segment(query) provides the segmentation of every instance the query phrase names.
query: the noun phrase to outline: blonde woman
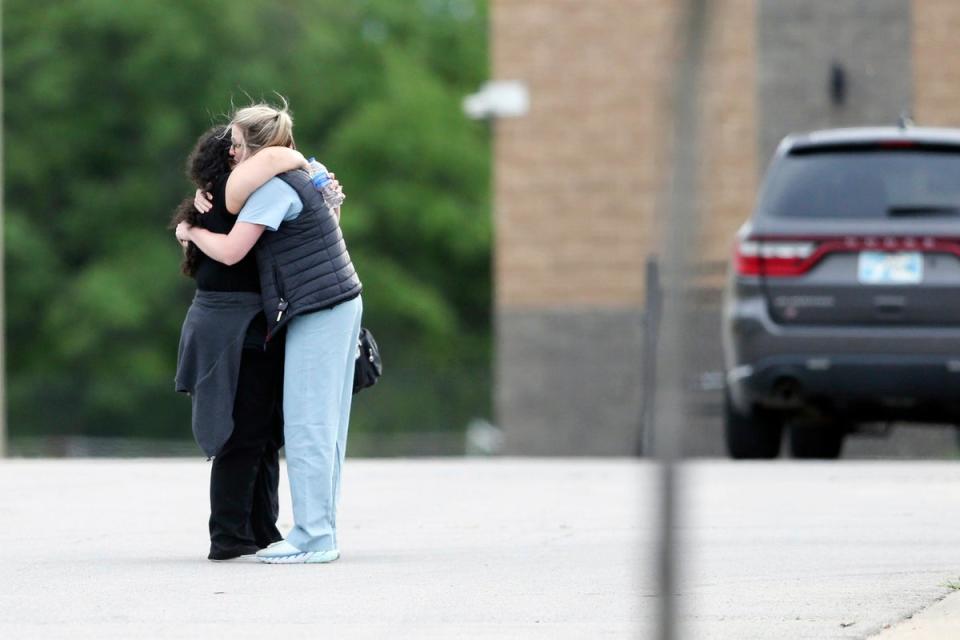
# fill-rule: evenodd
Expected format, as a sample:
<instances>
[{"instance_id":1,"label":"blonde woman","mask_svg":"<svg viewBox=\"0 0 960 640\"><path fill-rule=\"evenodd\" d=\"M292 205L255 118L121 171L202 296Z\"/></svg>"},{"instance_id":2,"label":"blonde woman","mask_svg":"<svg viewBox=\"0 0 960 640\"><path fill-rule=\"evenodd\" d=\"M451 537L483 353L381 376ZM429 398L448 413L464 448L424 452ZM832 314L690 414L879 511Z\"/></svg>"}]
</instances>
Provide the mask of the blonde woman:
<instances>
[{"instance_id":1,"label":"blonde woman","mask_svg":"<svg viewBox=\"0 0 960 640\"><path fill-rule=\"evenodd\" d=\"M260 276L262 300L270 336L286 327L283 403L286 456L293 505L294 525L286 538L256 553L259 560L269 563L327 563L339 558L336 519L351 407L353 371L362 312L361 285L344 242L336 212L327 208L305 171L283 173L255 190L245 203L241 196L248 188L238 171L231 175L226 187L227 210L240 213L229 235L214 234L182 222L176 229L177 239L194 242L205 255L225 264L235 264L254 248ZM237 110L230 124L232 141L231 152L239 164L271 146L294 147L293 122L285 104L278 108L264 103Z\"/></svg>"}]
</instances>

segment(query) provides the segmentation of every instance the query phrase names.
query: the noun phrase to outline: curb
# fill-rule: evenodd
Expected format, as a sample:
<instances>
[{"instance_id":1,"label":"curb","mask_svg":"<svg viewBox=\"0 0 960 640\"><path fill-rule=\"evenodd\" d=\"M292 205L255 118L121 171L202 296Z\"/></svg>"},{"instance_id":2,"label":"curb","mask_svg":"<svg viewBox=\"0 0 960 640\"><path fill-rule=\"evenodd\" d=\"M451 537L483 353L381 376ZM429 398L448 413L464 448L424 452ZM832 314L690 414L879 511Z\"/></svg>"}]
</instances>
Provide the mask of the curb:
<instances>
[{"instance_id":1,"label":"curb","mask_svg":"<svg viewBox=\"0 0 960 640\"><path fill-rule=\"evenodd\" d=\"M960 591L953 590L945 598L922 610L905 620L895 624L870 637L871 640L941 640L960 637Z\"/></svg>"}]
</instances>

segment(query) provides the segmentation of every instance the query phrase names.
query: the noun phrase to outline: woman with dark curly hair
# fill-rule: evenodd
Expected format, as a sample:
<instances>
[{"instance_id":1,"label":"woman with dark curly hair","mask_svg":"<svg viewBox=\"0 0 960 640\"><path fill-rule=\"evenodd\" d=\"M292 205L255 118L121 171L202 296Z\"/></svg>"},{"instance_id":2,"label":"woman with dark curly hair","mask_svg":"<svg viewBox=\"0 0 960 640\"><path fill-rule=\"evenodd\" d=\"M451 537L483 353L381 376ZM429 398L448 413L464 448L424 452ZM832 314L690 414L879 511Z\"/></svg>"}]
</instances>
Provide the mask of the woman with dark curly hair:
<instances>
[{"instance_id":1,"label":"woman with dark curly hair","mask_svg":"<svg viewBox=\"0 0 960 640\"><path fill-rule=\"evenodd\" d=\"M182 272L196 280L197 291L185 318L179 348L175 389L189 394L192 400L194 437L205 454L213 459L210 487L210 560L228 560L249 555L282 538L275 525L278 514L279 450L283 440L282 405L283 335L266 340L267 324L261 306L260 283L256 261L253 255L230 266L211 260L190 243L185 245ZM225 185L233 167L229 129L220 125L204 133L189 156L186 173L197 188L212 194L212 210L200 215L192 198L184 200L175 212L172 225L185 221L218 234L228 234L237 219L225 209ZM234 170L251 191L277 174L306 165L303 156L291 148L273 148L263 158Z\"/></svg>"}]
</instances>

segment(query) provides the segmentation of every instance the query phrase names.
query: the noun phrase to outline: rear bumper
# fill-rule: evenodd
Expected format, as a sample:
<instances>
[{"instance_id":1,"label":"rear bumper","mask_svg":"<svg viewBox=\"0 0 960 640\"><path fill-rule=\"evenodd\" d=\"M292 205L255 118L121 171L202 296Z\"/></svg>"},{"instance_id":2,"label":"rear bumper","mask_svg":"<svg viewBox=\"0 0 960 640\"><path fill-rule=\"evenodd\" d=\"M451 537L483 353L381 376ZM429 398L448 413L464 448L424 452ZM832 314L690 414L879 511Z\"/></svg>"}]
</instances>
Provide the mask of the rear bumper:
<instances>
[{"instance_id":1,"label":"rear bumper","mask_svg":"<svg viewBox=\"0 0 960 640\"><path fill-rule=\"evenodd\" d=\"M773 357L728 371L727 380L732 402L743 411L755 404L782 409L796 409L810 405L826 406L839 413L861 414L861 418L907 418L954 421L960 415L960 358L887 356L881 355L857 356L794 356Z\"/></svg>"},{"instance_id":2,"label":"rear bumper","mask_svg":"<svg viewBox=\"0 0 960 640\"><path fill-rule=\"evenodd\" d=\"M960 422L960 328L783 326L772 322L761 299L750 298L725 307L723 332L726 380L732 403L741 411L748 411L754 404L787 410L816 405L863 420L890 420L897 419Z\"/></svg>"}]
</instances>

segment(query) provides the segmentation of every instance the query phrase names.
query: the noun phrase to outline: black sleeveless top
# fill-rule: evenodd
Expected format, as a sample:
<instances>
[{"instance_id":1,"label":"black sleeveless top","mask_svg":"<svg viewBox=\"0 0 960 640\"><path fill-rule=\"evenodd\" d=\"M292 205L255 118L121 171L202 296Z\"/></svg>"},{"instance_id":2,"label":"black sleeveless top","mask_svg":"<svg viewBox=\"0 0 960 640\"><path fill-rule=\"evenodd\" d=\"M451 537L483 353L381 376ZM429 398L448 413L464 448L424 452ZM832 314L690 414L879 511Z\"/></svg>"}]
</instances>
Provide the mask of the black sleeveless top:
<instances>
[{"instance_id":1,"label":"black sleeveless top","mask_svg":"<svg viewBox=\"0 0 960 640\"><path fill-rule=\"evenodd\" d=\"M233 291L260 292L260 282L255 252L251 250L241 261L230 267L201 254L195 275L197 288L206 291ZM225 206L225 189L229 173L214 182L213 191L213 209L200 217L201 226L214 233L225 234L229 233L238 217L229 213Z\"/></svg>"}]
</instances>

